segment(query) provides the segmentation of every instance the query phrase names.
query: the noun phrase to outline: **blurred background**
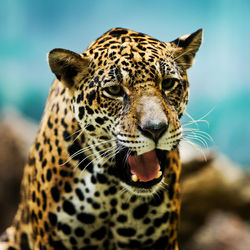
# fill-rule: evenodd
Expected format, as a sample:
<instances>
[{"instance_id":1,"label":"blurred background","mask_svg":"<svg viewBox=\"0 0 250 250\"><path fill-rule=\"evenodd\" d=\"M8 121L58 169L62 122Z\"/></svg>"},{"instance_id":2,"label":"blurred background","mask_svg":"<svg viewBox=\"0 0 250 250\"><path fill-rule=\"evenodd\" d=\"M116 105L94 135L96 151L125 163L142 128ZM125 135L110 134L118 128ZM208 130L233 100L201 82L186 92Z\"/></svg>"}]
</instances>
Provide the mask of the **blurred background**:
<instances>
[{"instance_id":1,"label":"blurred background","mask_svg":"<svg viewBox=\"0 0 250 250\"><path fill-rule=\"evenodd\" d=\"M0 13L0 117L4 125L2 132L4 137L16 117L20 120L24 119L19 130L15 121L16 135L29 145L33 139L37 125L42 115L49 89L53 80L54 76L49 69L46 59L46 54L53 48L64 48L79 52L83 52L92 41L112 27L124 27L145 33L163 41L171 41L182 35L193 32L200 28L204 28L204 41L196 57L195 64L189 71L191 90L189 105L187 111L196 120L206 115L205 119L209 124L199 122L199 128L211 135L214 141L207 140L209 147L217 154L227 155L234 164L235 168L245 175L249 171L250 161L250 76L249 72L250 14L250 2L246 0L209 0L205 1L185 0L174 1L162 0L74 0L70 1L66 0L55 1L47 0L40 1L24 0L1 0ZM1 137L2 151L10 141ZM191 119L184 116L184 122ZM14 165L19 163L9 162L10 166ZM2 154L2 164L4 158L7 154ZM20 148L13 143L12 147ZM25 137L25 131L29 138Z\"/></svg>"}]
</instances>

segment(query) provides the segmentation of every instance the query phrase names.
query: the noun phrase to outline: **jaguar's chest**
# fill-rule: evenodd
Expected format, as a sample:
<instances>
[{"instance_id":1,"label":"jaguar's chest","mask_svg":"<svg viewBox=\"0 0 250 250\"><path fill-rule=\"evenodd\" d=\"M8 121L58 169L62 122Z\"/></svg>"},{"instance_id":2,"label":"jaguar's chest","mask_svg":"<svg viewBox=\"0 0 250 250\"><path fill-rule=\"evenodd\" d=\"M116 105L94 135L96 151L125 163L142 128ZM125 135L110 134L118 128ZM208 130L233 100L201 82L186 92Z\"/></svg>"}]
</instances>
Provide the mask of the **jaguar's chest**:
<instances>
[{"instance_id":1,"label":"jaguar's chest","mask_svg":"<svg viewBox=\"0 0 250 250\"><path fill-rule=\"evenodd\" d=\"M93 249L117 249L121 248L130 249L141 247L148 247L158 240L167 235L171 214L168 202L167 192L160 191L155 197L136 197L124 190L121 185L117 183L115 179L105 179L105 176L88 174L84 176L84 181L80 182L73 187L74 193L65 193L61 210L57 213L58 221L58 230L57 234L58 238L63 239L64 244L70 249L74 246L81 247L93 247Z\"/></svg>"}]
</instances>

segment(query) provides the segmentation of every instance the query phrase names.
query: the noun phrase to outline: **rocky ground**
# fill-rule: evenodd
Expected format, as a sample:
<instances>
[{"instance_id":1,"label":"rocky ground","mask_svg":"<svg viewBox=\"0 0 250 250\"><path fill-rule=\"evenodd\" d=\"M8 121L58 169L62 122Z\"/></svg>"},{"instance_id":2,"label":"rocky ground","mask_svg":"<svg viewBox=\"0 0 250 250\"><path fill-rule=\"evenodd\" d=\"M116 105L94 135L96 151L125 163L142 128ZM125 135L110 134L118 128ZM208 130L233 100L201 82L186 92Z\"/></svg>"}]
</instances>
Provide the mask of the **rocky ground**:
<instances>
[{"instance_id":1,"label":"rocky ground","mask_svg":"<svg viewBox=\"0 0 250 250\"><path fill-rule=\"evenodd\" d=\"M182 190L182 209L180 227L180 249L187 250L245 250L250 249L250 229L249 225L250 213L250 177L249 172L245 172L236 164L230 161L227 157L215 152L209 151L205 151L206 161L201 153L191 148L186 145L182 145L182 153L183 169L181 178ZM25 119L13 111L7 111L8 115L2 115L0 118L0 212L0 232L2 232L6 226L10 224L16 209L19 198L19 188L22 171L28 152L30 146L35 137L37 129L37 125Z\"/></svg>"}]
</instances>

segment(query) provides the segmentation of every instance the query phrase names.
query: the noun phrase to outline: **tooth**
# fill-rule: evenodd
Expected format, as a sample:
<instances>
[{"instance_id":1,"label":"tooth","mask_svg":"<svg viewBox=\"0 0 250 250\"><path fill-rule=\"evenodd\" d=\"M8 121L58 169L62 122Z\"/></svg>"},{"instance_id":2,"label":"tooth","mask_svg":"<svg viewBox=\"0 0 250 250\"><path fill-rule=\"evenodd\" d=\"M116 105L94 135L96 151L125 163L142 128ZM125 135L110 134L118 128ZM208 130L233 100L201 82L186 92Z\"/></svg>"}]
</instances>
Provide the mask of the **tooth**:
<instances>
[{"instance_id":1,"label":"tooth","mask_svg":"<svg viewBox=\"0 0 250 250\"><path fill-rule=\"evenodd\" d=\"M162 172L163 171L159 171L156 177L154 178L157 179L160 177L161 177L162 173Z\"/></svg>"},{"instance_id":2,"label":"tooth","mask_svg":"<svg viewBox=\"0 0 250 250\"><path fill-rule=\"evenodd\" d=\"M138 180L138 178L135 174L131 176L131 178L133 182L137 182Z\"/></svg>"}]
</instances>

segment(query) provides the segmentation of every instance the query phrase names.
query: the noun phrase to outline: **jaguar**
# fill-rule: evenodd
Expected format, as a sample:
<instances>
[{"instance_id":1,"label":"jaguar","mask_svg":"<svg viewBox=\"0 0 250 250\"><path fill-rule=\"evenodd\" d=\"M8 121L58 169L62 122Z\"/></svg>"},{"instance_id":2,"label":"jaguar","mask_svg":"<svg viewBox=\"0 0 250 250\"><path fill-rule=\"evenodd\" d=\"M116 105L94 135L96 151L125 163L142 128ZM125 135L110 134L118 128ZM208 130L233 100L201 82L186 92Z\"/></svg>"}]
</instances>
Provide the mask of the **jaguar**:
<instances>
[{"instance_id":1,"label":"jaguar","mask_svg":"<svg viewBox=\"0 0 250 250\"><path fill-rule=\"evenodd\" d=\"M184 112L188 101L189 89L187 70L192 66L195 55L201 45L202 37L202 28L195 32L165 43L145 34L122 28L113 28L90 44L84 53L79 54L65 49L57 48L49 52L48 61L51 71L55 74L56 78L51 88L37 135L31 148L24 171L21 187L21 199L13 223L1 236L0 249L18 250L38 249L42 250L63 249L178 249L178 227L180 212L180 177L181 165L179 153L179 144L183 136L180 119Z\"/></svg>"}]
</instances>

